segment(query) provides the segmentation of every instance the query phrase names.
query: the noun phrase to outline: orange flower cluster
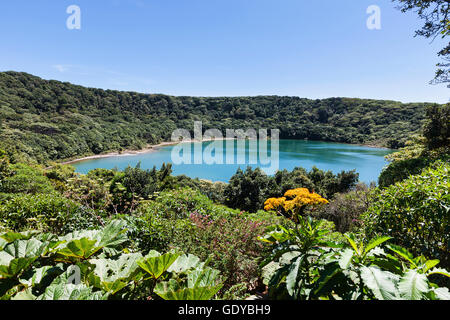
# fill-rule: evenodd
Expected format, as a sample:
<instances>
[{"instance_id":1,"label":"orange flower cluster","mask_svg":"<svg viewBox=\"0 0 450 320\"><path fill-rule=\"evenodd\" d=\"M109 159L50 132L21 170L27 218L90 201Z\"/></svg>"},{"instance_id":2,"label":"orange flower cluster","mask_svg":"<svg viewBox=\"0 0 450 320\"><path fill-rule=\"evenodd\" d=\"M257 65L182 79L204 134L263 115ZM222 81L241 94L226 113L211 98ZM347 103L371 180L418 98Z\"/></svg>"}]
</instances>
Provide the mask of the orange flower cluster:
<instances>
[{"instance_id":1,"label":"orange flower cluster","mask_svg":"<svg viewBox=\"0 0 450 320\"><path fill-rule=\"evenodd\" d=\"M329 202L318 194L309 192L309 190L305 188L298 188L286 192L284 197L280 198L271 198L266 201L264 205L265 211L273 210L277 210L282 208L286 211L291 211L302 208L309 205L315 205L326 204ZM288 197L292 200L287 200Z\"/></svg>"},{"instance_id":2,"label":"orange flower cluster","mask_svg":"<svg viewBox=\"0 0 450 320\"><path fill-rule=\"evenodd\" d=\"M285 196L281 198L271 198L267 200L264 204L264 209L267 211L273 210L277 210L284 207L286 200Z\"/></svg>"}]
</instances>

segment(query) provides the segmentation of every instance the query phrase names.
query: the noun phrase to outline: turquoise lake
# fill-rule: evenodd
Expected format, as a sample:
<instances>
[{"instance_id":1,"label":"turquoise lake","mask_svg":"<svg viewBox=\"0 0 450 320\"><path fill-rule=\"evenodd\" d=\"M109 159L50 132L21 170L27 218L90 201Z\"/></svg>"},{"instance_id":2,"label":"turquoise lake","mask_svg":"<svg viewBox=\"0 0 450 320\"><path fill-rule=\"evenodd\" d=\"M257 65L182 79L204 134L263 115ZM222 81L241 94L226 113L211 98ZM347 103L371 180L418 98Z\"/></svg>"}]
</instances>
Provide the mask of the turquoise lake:
<instances>
[{"instance_id":1,"label":"turquoise lake","mask_svg":"<svg viewBox=\"0 0 450 320\"><path fill-rule=\"evenodd\" d=\"M173 175L186 175L192 178L198 178L207 180L228 182L238 168L244 169L248 166L261 168L271 175L270 165L274 166L275 160L269 162L261 162L259 146L247 141L210 141L204 142L183 143L176 146L165 146L151 152L132 155L124 155L88 160L73 164L77 172L85 174L91 170L98 168L123 170L128 166L136 166L140 161L142 169L151 169L154 165L158 168L164 163L173 163ZM262 141L258 143L267 143L267 155L273 159L278 158L277 167L281 170L285 169L291 170L298 166L309 170L314 166L326 171L330 170L336 173L355 169L360 175L360 181L368 183L378 181L378 177L387 162L383 157L395 151L392 150L345 144L298 140L279 140L278 155L271 152L271 142ZM205 161L207 154L215 158L215 163ZM181 164L179 158L184 155L185 162ZM200 164L194 164L196 159L202 160ZM181 147L185 151L180 151ZM177 155L174 159L173 154Z\"/></svg>"}]
</instances>

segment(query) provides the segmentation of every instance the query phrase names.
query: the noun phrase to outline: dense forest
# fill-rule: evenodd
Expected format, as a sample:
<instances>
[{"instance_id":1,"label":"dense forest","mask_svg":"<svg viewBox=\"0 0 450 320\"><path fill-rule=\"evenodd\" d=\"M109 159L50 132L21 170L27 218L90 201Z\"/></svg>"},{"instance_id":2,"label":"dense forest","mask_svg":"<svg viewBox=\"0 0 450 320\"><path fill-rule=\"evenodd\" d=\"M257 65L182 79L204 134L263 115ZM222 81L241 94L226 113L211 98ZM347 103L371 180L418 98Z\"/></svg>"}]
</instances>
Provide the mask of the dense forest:
<instances>
[{"instance_id":1,"label":"dense forest","mask_svg":"<svg viewBox=\"0 0 450 320\"><path fill-rule=\"evenodd\" d=\"M1 72L0 77L0 143L2 148L22 160L41 163L127 149L140 149L148 145L170 140L172 131L178 128L193 130L193 120L202 121L204 130L212 128L222 130L255 128L280 129L280 137L287 139L306 139L358 144L366 144L396 148L403 147L411 135L420 132L425 117L426 103L414 103L404 104L400 102L343 98L333 98L321 100L312 100L295 97L284 97L272 96L221 98L184 97L93 89L56 81L48 81L25 73L11 72Z\"/></svg>"},{"instance_id":2,"label":"dense forest","mask_svg":"<svg viewBox=\"0 0 450 320\"><path fill-rule=\"evenodd\" d=\"M269 177L261 169L238 170L228 184L210 182L171 174L171 164L149 170L129 167L124 171L97 169L85 175L76 173L71 165L59 165L44 169L39 165L17 161L17 157L0 149L0 300L7 300L237 300L247 299L320 300L450 300L450 231L450 180L450 105L428 108L425 123L420 135L408 142L406 147L391 156L391 163L382 173L379 186L358 184L358 174L353 171L334 174L314 168L309 171L302 168L280 171Z\"/></svg>"}]
</instances>

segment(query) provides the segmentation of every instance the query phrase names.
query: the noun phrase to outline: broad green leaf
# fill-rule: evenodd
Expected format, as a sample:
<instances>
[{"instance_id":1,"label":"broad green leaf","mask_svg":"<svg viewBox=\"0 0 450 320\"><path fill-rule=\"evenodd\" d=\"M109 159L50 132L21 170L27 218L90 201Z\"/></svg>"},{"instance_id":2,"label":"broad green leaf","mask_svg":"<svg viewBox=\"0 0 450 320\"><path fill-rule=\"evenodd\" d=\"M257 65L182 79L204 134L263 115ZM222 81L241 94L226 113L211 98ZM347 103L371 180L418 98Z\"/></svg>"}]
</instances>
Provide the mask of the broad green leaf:
<instances>
[{"instance_id":1,"label":"broad green leaf","mask_svg":"<svg viewBox=\"0 0 450 320\"><path fill-rule=\"evenodd\" d=\"M413 260L414 258L412 254L409 251L402 247L396 245L390 244L391 245L387 245L388 249L394 252L409 262L410 262L413 268L417 268L417 266L414 262Z\"/></svg>"},{"instance_id":2,"label":"broad green leaf","mask_svg":"<svg viewBox=\"0 0 450 320\"><path fill-rule=\"evenodd\" d=\"M339 265L340 264L333 263L329 263L331 264L326 265L322 271L320 272L320 276L317 282L317 287L314 291L314 295L318 296L322 295L324 291L331 290L336 284L340 284L341 283L336 283L336 281L332 281L336 279L338 275L342 275L342 270ZM352 249L350 251L353 253Z\"/></svg>"},{"instance_id":3,"label":"broad green leaf","mask_svg":"<svg viewBox=\"0 0 450 320\"><path fill-rule=\"evenodd\" d=\"M128 240L126 233L126 227L125 229L126 224L124 221L118 220L114 220L109 223L106 227L102 229L98 235L99 241L98 246L103 247L114 247Z\"/></svg>"},{"instance_id":4,"label":"broad green leaf","mask_svg":"<svg viewBox=\"0 0 450 320\"><path fill-rule=\"evenodd\" d=\"M435 268L429 272L428 273L427 275L438 274L448 277L450 277L450 272L445 269L441 268Z\"/></svg>"},{"instance_id":5,"label":"broad green leaf","mask_svg":"<svg viewBox=\"0 0 450 320\"><path fill-rule=\"evenodd\" d=\"M438 259L434 260L428 260L425 262L425 266L423 270L424 273L428 272L429 270L433 268L440 263L440 260L436 260Z\"/></svg>"},{"instance_id":6,"label":"broad green leaf","mask_svg":"<svg viewBox=\"0 0 450 320\"><path fill-rule=\"evenodd\" d=\"M382 237L379 237L370 241L368 245L366 247L364 253L365 254L369 253L370 251L383 243L392 239L392 237L386 236Z\"/></svg>"},{"instance_id":7,"label":"broad green leaf","mask_svg":"<svg viewBox=\"0 0 450 320\"><path fill-rule=\"evenodd\" d=\"M1 234L0 237L2 239L8 243L11 243L17 240L28 240L39 233L38 231L29 231L27 232L18 233L14 232L9 232Z\"/></svg>"},{"instance_id":8,"label":"broad green leaf","mask_svg":"<svg viewBox=\"0 0 450 320\"><path fill-rule=\"evenodd\" d=\"M39 257L43 253L45 248L45 244L38 240L34 239L28 240L16 240L6 246L2 252L6 253L15 258L24 257L30 258L31 257Z\"/></svg>"},{"instance_id":9,"label":"broad green leaf","mask_svg":"<svg viewBox=\"0 0 450 320\"><path fill-rule=\"evenodd\" d=\"M179 283L173 279L166 282L162 282L157 284L154 291L157 294L162 298L166 300L211 300L223 286L219 278L220 271L210 268L206 268L204 269L197 269L189 272L186 286L181 287Z\"/></svg>"},{"instance_id":10,"label":"broad green leaf","mask_svg":"<svg viewBox=\"0 0 450 320\"><path fill-rule=\"evenodd\" d=\"M59 275L62 271L62 269L58 267L54 266L45 266L34 270L33 274L30 278L26 279L19 279L20 283L28 287L33 287L40 284L45 278L52 275L55 276Z\"/></svg>"},{"instance_id":11,"label":"broad green leaf","mask_svg":"<svg viewBox=\"0 0 450 320\"><path fill-rule=\"evenodd\" d=\"M9 242L2 238L0 238L0 250L1 252L4 248Z\"/></svg>"},{"instance_id":12,"label":"broad green leaf","mask_svg":"<svg viewBox=\"0 0 450 320\"><path fill-rule=\"evenodd\" d=\"M91 240L96 240L96 246L103 248L113 248L124 242L128 240L125 227L126 225L124 221L118 220L114 220L102 229L98 230L85 230L75 231L71 233L59 238L60 241L64 241L68 243L74 240L80 240L84 238ZM64 248L63 244L60 248Z\"/></svg>"},{"instance_id":13,"label":"broad green leaf","mask_svg":"<svg viewBox=\"0 0 450 320\"><path fill-rule=\"evenodd\" d=\"M401 298L407 300L422 300L425 296L429 289L428 287L427 278L424 274L420 274L415 270L410 270L406 272L399 282L398 287Z\"/></svg>"},{"instance_id":14,"label":"broad green leaf","mask_svg":"<svg viewBox=\"0 0 450 320\"><path fill-rule=\"evenodd\" d=\"M9 261L8 265L0 265L0 279L8 278L12 278L15 277L25 270L31 266L33 262L38 258L35 257L33 258L19 258L13 259Z\"/></svg>"},{"instance_id":15,"label":"broad green leaf","mask_svg":"<svg viewBox=\"0 0 450 320\"><path fill-rule=\"evenodd\" d=\"M107 300L108 295L101 292L93 292L91 288L83 284L76 285L72 284L66 284L62 283L60 284L52 285L46 288L45 292L40 296L39 295L38 300Z\"/></svg>"},{"instance_id":16,"label":"broad green leaf","mask_svg":"<svg viewBox=\"0 0 450 320\"><path fill-rule=\"evenodd\" d=\"M352 235L350 235L344 234L344 236L348 241L351 246L354 250L357 255L360 255L360 252L355 241L354 240Z\"/></svg>"},{"instance_id":17,"label":"broad green leaf","mask_svg":"<svg viewBox=\"0 0 450 320\"><path fill-rule=\"evenodd\" d=\"M92 285L112 294L113 295L128 285L134 273L138 267L137 261L143 257L140 253L135 253L131 254L122 254L117 260L105 259L91 259L89 262L95 265L93 276L97 278L97 279L91 277Z\"/></svg>"},{"instance_id":18,"label":"broad green leaf","mask_svg":"<svg viewBox=\"0 0 450 320\"><path fill-rule=\"evenodd\" d=\"M183 288L178 290L172 290L166 287L167 283L163 281L162 283L158 283L154 290L156 294L165 300L174 300L181 301L194 300L198 301L207 300L211 300L217 293L221 289L222 285L219 285L212 287Z\"/></svg>"},{"instance_id":19,"label":"broad green leaf","mask_svg":"<svg viewBox=\"0 0 450 320\"><path fill-rule=\"evenodd\" d=\"M297 282L299 271L300 266L303 261L303 256L301 256L296 259L294 263L290 265L289 271L286 277L286 287L288 292L290 296L295 296L295 294L297 287Z\"/></svg>"},{"instance_id":20,"label":"broad green leaf","mask_svg":"<svg viewBox=\"0 0 450 320\"><path fill-rule=\"evenodd\" d=\"M201 268L203 267L203 263L201 263L199 258L197 256L189 254L188 255L182 254L184 255L179 256L175 262L169 267L167 271L170 272L179 273L183 273L191 269L197 268Z\"/></svg>"},{"instance_id":21,"label":"broad green leaf","mask_svg":"<svg viewBox=\"0 0 450 320\"><path fill-rule=\"evenodd\" d=\"M188 288L215 286L218 284L220 271L218 270L207 267L207 268L202 269L198 269L191 271L188 275L187 284Z\"/></svg>"},{"instance_id":22,"label":"broad green leaf","mask_svg":"<svg viewBox=\"0 0 450 320\"><path fill-rule=\"evenodd\" d=\"M154 251L145 257L137 261L137 264L145 271L149 274L155 279L158 279L163 273L167 271L169 267L173 264L180 255L180 253L176 253L170 252L163 255L155 256Z\"/></svg>"},{"instance_id":23,"label":"broad green leaf","mask_svg":"<svg viewBox=\"0 0 450 320\"><path fill-rule=\"evenodd\" d=\"M35 300L38 298L32 294L31 289L27 289L27 290L22 291L17 294L12 298L10 299L13 300L26 301Z\"/></svg>"},{"instance_id":24,"label":"broad green leaf","mask_svg":"<svg viewBox=\"0 0 450 320\"><path fill-rule=\"evenodd\" d=\"M86 238L83 238L79 240L73 240L67 243L66 247L62 249L57 251L57 254L66 258L73 258L85 260L90 258L93 255L103 248L96 246L97 240L90 240Z\"/></svg>"},{"instance_id":25,"label":"broad green leaf","mask_svg":"<svg viewBox=\"0 0 450 320\"><path fill-rule=\"evenodd\" d=\"M338 261L339 265L342 269L346 269L349 267L353 257L354 253L354 251L348 248L344 250L343 250L340 256Z\"/></svg>"},{"instance_id":26,"label":"broad green leaf","mask_svg":"<svg viewBox=\"0 0 450 320\"><path fill-rule=\"evenodd\" d=\"M398 292L396 287L399 277L396 275L386 271L383 271L377 267L370 267L363 266L361 269L361 277L364 283L372 292L377 299L382 300L395 300L398 296Z\"/></svg>"},{"instance_id":27,"label":"broad green leaf","mask_svg":"<svg viewBox=\"0 0 450 320\"><path fill-rule=\"evenodd\" d=\"M439 288L432 288L431 290L435 295L437 299L442 300L450 300L450 293L448 288L444 288L443 287Z\"/></svg>"}]
</instances>

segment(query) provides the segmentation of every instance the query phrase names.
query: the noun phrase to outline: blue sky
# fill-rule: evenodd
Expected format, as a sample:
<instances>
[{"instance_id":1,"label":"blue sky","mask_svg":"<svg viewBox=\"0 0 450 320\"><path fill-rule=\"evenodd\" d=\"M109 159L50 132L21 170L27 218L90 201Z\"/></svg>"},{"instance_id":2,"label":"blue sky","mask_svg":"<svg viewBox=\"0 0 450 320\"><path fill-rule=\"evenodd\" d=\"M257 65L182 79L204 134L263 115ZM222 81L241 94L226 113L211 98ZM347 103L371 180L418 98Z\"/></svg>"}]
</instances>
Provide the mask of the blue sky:
<instances>
[{"instance_id":1,"label":"blue sky","mask_svg":"<svg viewBox=\"0 0 450 320\"><path fill-rule=\"evenodd\" d=\"M394 8L394 4L389 0L131 0L15 0L0 2L0 71L14 70L28 72L44 78L60 80L91 87L177 95L218 96L290 95L311 98L352 97L396 100L406 102L448 102L450 90L444 85L429 85L428 81L432 79L438 59L436 54L444 44L440 38L433 43L423 38L414 38L414 32L421 23L414 14L404 14ZM366 26L367 14L365 9L374 4L381 8L382 30L369 30ZM81 8L81 30L70 30L66 27L67 7L74 4Z\"/></svg>"}]
</instances>

